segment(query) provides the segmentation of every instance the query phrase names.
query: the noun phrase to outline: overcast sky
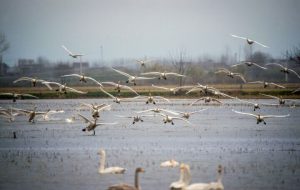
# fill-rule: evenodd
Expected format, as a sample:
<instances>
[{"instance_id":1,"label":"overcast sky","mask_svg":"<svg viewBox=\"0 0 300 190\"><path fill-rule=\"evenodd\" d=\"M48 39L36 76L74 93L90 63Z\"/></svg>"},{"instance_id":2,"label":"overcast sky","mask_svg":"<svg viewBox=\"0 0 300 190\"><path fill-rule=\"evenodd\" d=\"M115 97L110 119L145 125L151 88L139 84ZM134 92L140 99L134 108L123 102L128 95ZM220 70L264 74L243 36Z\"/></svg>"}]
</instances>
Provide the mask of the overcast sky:
<instances>
[{"instance_id":1,"label":"overcast sky","mask_svg":"<svg viewBox=\"0 0 300 190\"><path fill-rule=\"evenodd\" d=\"M300 0L295 0L0 0L0 31L4 32L10 44L10 48L3 56L4 61L12 65L20 58L35 58L42 56L54 61L66 61L71 60L61 47L62 43L72 51L86 54L84 59L90 61L101 60L100 47L103 46L104 60L110 60L120 58L167 57L184 49L188 55L195 59L203 55L219 56L225 53L225 48L229 47L232 54L239 51L239 47L244 45L244 41L230 37L231 33L251 38L268 45L269 50L255 45L255 50L260 50L270 54L275 57L280 57L285 50L300 44Z\"/></svg>"}]
</instances>

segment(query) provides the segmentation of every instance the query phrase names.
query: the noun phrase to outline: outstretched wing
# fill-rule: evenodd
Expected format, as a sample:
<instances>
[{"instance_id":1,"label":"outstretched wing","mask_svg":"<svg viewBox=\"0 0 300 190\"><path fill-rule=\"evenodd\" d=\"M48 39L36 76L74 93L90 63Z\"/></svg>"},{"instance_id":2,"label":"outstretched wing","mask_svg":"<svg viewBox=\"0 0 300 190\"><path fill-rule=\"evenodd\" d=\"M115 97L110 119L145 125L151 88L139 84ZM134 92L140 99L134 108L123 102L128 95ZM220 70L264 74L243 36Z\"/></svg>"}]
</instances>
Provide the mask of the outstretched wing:
<instances>
[{"instance_id":1,"label":"outstretched wing","mask_svg":"<svg viewBox=\"0 0 300 190\"><path fill-rule=\"evenodd\" d=\"M139 96L139 95L135 90L128 86L124 85L120 85L121 88L126 89L131 91L137 95Z\"/></svg>"},{"instance_id":2,"label":"outstretched wing","mask_svg":"<svg viewBox=\"0 0 300 190\"><path fill-rule=\"evenodd\" d=\"M154 77L150 78L146 77L142 77L136 76L137 77L134 79L138 80L145 80L156 79Z\"/></svg>"},{"instance_id":3,"label":"outstretched wing","mask_svg":"<svg viewBox=\"0 0 300 190\"><path fill-rule=\"evenodd\" d=\"M85 122L86 123L93 123L93 122L84 116L80 114L77 115L80 116Z\"/></svg>"},{"instance_id":4,"label":"outstretched wing","mask_svg":"<svg viewBox=\"0 0 300 190\"><path fill-rule=\"evenodd\" d=\"M289 69L287 70L293 73L299 78L300 78L299 74L295 71L291 69Z\"/></svg>"},{"instance_id":5,"label":"outstretched wing","mask_svg":"<svg viewBox=\"0 0 300 190\"><path fill-rule=\"evenodd\" d=\"M289 114L285 115L268 115L262 116L265 118L281 118L288 117L291 115Z\"/></svg>"},{"instance_id":6,"label":"outstretched wing","mask_svg":"<svg viewBox=\"0 0 300 190\"><path fill-rule=\"evenodd\" d=\"M282 69L286 68L280 64L276 63L267 63L266 66L273 65L281 67Z\"/></svg>"},{"instance_id":7,"label":"outstretched wing","mask_svg":"<svg viewBox=\"0 0 300 190\"><path fill-rule=\"evenodd\" d=\"M79 77L80 79L81 75L77 74L70 74L68 75L63 75L60 77L68 77L72 76Z\"/></svg>"},{"instance_id":8,"label":"outstretched wing","mask_svg":"<svg viewBox=\"0 0 300 190\"><path fill-rule=\"evenodd\" d=\"M281 99L275 96L265 94L261 93L259 94L261 95L275 99Z\"/></svg>"},{"instance_id":9,"label":"outstretched wing","mask_svg":"<svg viewBox=\"0 0 300 190\"><path fill-rule=\"evenodd\" d=\"M269 84L276 86L280 88L287 88L283 86L272 82Z\"/></svg>"},{"instance_id":10,"label":"outstretched wing","mask_svg":"<svg viewBox=\"0 0 300 190\"><path fill-rule=\"evenodd\" d=\"M116 97L115 97L111 94L107 92L102 88L100 86L100 90L104 93L111 97L112 99L116 99Z\"/></svg>"},{"instance_id":11,"label":"outstretched wing","mask_svg":"<svg viewBox=\"0 0 300 190\"><path fill-rule=\"evenodd\" d=\"M183 75L176 73L171 72L169 73L165 73L165 75L170 75L182 77L185 77L185 75Z\"/></svg>"},{"instance_id":12,"label":"outstretched wing","mask_svg":"<svg viewBox=\"0 0 300 190\"><path fill-rule=\"evenodd\" d=\"M223 68L219 69L214 73L226 73L226 74L231 72L227 69Z\"/></svg>"},{"instance_id":13,"label":"outstretched wing","mask_svg":"<svg viewBox=\"0 0 300 190\"><path fill-rule=\"evenodd\" d=\"M69 91L81 94L86 94L87 92L80 91L70 87L67 87L66 85L66 89L70 90Z\"/></svg>"},{"instance_id":14,"label":"outstretched wing","mask_svg":"<svg viewBox=\"0 0 300 190\"><path fill-rule=\"evenodd\" d=\"M88 79L94 82L100 86L102 87L103 85L99 82L93 78L91 77L86 77L85 75L85 79Z\"/></svg>"},{"instance_id":15,"label":"outstretched wing","mask_svg":"<svg viewBox=\"0 0 300 190\"><path fill-rule=\"evenodd\" d=\"M268 46L256 41L254 41L255 43L261 45L262 47L269 48Z\"/></svg>"},{"instance_id":16,"label":"outstretched wing","mask_svg":"<svg viewBox=\"0 0 300 190\"><path fill-rule=\"evenodd\" d=\"M242 39L247 40L247 38L239 36L232 34L230 35L233 37Z\"/></svg>"},{"instance_id":17,"label":"outstretched wing","mask_svg":"<svg viewBox=\"0 0 300 190\"><path fill-rule=\"evenodd\" d=\"M75 55L63 45L62 44L62 48L70 55Z\"/></svg>"},{"instance_id":18,"label":"outstretched wing","mask_svg":"<svg viewBox=\"0 0 300 190\"><path fill-rule=\"evenodd\" d=\"M185 119L180 117L172 117L172 119L185 121L186 122L190 124L192 124L192 123Z\"/></svg>"},{"instance_id":19,"label":"outstretched wing","mask_svg":"<svg viewBox=\"0 0 300 190\"><path fill-rule=\"evenodd\" d=\"M23 80L28 81L30 81L34 78L26 77L22 77L16 80L12 82L15 83L16 83L20 81L25 81Z\"/></svg>"},{"instance_id":20,"label":"outstretched wing","mask_svg":"<svg viewBox=\"0 0 300 190\"><path fill-rule=\"evenodd\" d=\"M161 96L153 96L156 98L162 99L168 102L170 102L170 100Z\"/></svg>"},{"instance_id":21,"label":"outstretched wing","mask_svg":"<svg viewBox=\"0 0 300 190\"><path fill-rule=\"evenodd\" d=\"M159 72L148 72L146 73L141 73L141 75L158 75L158 76L162 74Z\"/></svg>"},{"instance_id":22,"label":"outstretched wing","mask_svg":"<svg viewBox=\"0 0 300 190\"><path fill-rule=\"evenodd\" d=\"M252 64L262 69L266 70L267 68L259 65L253 62L252 63Z\"/></svg>"},{"instance_id":23,"label":"outstretched wing","mask_svg":"<svg viewBox=\"0 0 300 190\"><path fill-rule=\"evenodd\" d=\"M239 73L234 73L234 76L236 76L242 79L245 84L246 82L246 81L243 75Z\"/></svg>"},{"instance_id":24,"label":"outstretched wing","mask_svg":"<svg viewBox=\"0 0 300 190\"><path fill-rule=\"evenodd\" d=\"M198 99L190 104L190 106L191 106L198 102L199 101L203 100L205 98L203 97L199 99Z\"/></svg>"},{"instance_id":25,"label":"outstretched wing","mask_svg":"<svg viewBox=\"0 0 300 190\"><path fill-rule=\"evenodd\" d=\"M106 84L114 86L117 86L117 84L113 82L102 82L102 84Z\"/></svg>"},{"instance_id":26,"label":"outstretched wing","mask_svg":"<svg viewBox=\"0 0 300 190\"><path fill-rule=\"evenodd\" d=\"M128 77L132 77L132 76L126 73L116 69L112 68L113 70L124 76Z\"/></svg>"},{"instance_id":27,"label":"outstretched wing","mask_svg":"<svg viewBox=\"0 0 300 190\"><path fill-rule=\"evenodd\" d=\"M249 82L247 83L256 84L264 84L264 82L262 81L251 81L253 82Z\"/></svg>"},{"instance_id":28,"label":"outstretched wing","mask_svg":"<svg viewBox=\"0 0 300 190\"><path fill-rule=\"evenodd\" d=\"M163 87L161 86L157 86L152 84L152 87L160 89L167 90L168 90L169 92L170 88Z\"/></svg>"},{"instance_id":29,"label":"outstretched wing","mask_svg":"<svg viewBox=\"0 0 300 190\"><path fill-rule=\"evenodd\" d=\"M38 99L38 97L33 95L27 94L21 94L22 97L29 97L33 98Z\"/></svg>"},{"instance_id":30,"label":"outstretched wing","mask_svg":"<svg viewBox=\"0 0 300 190\"><path fill-rule=\"evenodd\" d=\"M232 111L239 114L248 115L256 118L257 116L257 115L249 113L244 112L240 112L232 109Z\"/></svg>"},{"instance_id":31,"label":"outstretched wing","mask_svg":"<svg viewBox=\"0 0 300 190\"><path fill-rule=\"evenodd\" d=\"M103 125L115 125L119 123L115 122L113 123L96 123L96 126Z\"/></svg>"},{"instance_id":32,"label":"outstretched wing","mask_svg":"<svg viewBox=\"0 0 300 190\"><path fill-rule=\"evenodd\" d=\"M233 67L239 66L244 64L245 63L241 63L232 65L230 66Z\"/></svg>"}]
</instances>

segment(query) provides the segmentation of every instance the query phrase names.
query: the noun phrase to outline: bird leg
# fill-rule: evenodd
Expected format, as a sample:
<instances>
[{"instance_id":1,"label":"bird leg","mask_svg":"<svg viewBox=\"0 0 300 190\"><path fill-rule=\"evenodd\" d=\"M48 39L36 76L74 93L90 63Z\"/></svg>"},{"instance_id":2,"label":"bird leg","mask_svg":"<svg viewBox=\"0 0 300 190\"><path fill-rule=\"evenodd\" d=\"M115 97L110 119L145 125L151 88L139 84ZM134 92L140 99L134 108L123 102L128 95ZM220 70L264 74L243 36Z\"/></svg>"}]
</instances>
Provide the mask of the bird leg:
<instances>
[{"instance_id":1,"label":"bird leg","mask_svg":"<svg viewBox=\"0 0 300 190\"><path fill-rule=\"evenodd\" d=\"M265 125L267 124L265 123L267 122L263 121Z\"/></svg>"},{"instance_id":2,"label":"bird leg","mask_svg":"<svg viewBox=\"0 0 300 190\"><path fill-rule=\"evenodd\" d=\"M147 104L150 102L146 101L146 105Z\"/></svg>"},{"instance_id":3,"label":"bird leg","mask_svg":"<svg viewBox=\"0 0 300 190\"><path fill-rule=\"evenodd\" d=\"M171 124L174 125L173 121L172 120Z\"/></svg>"},{"instance_id":4,"label":"bird leg","mask_svg":"<svg viewBox=\"0 0 300 190\"><path fill-rule=\"evenodd\" d=\"M93 134L95 137L95 130L93 130Z\"/></svg>"},{"instance_id":5,"label":"bird leg","mask_svg":"<svg viewBox=\"0 0 300 190\"><path fill-rule=\"evenodd\" d=\"M154 100L153 102L154 106L156 103Z\"/></svg>"},{"instance_id":6,"label":"bird leg","mask_svg":"<svg viewBox=\"0 0 300 190\"><path fill-rule=\"evenodd\" d=\"M140 121L143 122L145 122L141 119Z\"/></svg>"}]
</instances>

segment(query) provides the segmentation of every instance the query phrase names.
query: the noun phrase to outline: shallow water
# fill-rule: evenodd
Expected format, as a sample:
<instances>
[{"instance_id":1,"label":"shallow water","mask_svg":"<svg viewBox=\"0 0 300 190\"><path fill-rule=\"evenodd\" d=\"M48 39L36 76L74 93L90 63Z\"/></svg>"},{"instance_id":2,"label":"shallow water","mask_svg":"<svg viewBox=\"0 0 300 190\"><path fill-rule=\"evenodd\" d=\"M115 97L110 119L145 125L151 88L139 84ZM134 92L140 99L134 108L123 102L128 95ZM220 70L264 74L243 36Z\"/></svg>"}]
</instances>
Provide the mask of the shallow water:
<instances>
[{"instance_id":1,"label":"shallow water","mask_svg":"<svg viewBox=\"0 0 300 190\"><path fill-rule=\"evenodd\" d=\"M174 100L169 104L147 105L142 102L116 104L107 99L78 99L74 100L21 100L14 104L10 101L0 100L0 107L12 107L31 109L35 104L40 112L49 109L64 109L66 113L53 115L54 121L45 121L37 120L35 124L29 123L26 117L22 116L17 117L15 122L9 123L1 118L0 123L0 189L105 189L109 186L117 183L126 182L132 184L135 167L142 167L147 171L140 176L142 189L167 189L171 183L179 179L179 168L159 168L161 162L172 158L189 164L191 168L192 183L216 181L216 169L219 163L225 167L223 182L225 189L298 189L300 185L300 108L278 107L264 106L257 112L276 115L290 114L290 118L273 118L266 120L267 125L261 124L257 125L255 119L234 113L230 109L246 112L253 112L253 108L230 100L224 100L224 105L199 104L191 107L186 106L194 100ZM96 130L96 136L80 131L86 124L80 119L68 125L63 119L79 113L89 117L90 113L87 109L80 111L73 111L81 102L94 103L112 103L112 110L103 112L100 119L101 122L119 122L113 126L99 126ZM174 127L170 124L163 124L161 116L143 118L145 122L132 125L132 119L119 118L115 115L130 115L135 112L155 107L166 108L173 110L192 111L207 108L207 110L191 116L189 120L193 125L189 125L182 121L176 120ZM99 163L99 157L97 153L100 148L105 148L107 156L107 165L124 167L128 169L124 175L101 175L97 174ZM257 100L261 102L275 103L271 100ZM17 139L12 139L14 130L17 135Z\"/></svg>"}]
</instances>

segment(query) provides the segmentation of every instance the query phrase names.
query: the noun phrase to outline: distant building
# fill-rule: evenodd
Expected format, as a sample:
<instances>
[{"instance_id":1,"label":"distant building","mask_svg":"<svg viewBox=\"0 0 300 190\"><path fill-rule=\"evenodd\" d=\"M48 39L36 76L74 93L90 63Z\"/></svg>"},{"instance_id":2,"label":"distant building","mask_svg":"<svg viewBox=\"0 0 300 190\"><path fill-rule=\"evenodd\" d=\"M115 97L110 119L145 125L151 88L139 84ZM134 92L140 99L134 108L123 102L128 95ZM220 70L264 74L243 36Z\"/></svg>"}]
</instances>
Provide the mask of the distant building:
<instances>
[{"instance_id":1,"label":"distant building","mask_svg":"<svg viewBox=\"0 0 300 190\"><path fill-rule=\"evenodd\" d=\"M4 76L7 75L7 70L8 72L9 66L8 65L2 62L0 62L0 76Z\"/></svg>"},{"instance_id":2,"label":"distant building","mask_svg":"<svg viewBox=\"0 0 300 190\"><path fill-rule=\"evenodd\" d=\"M44 66L43 64L39 64L35 63L36 62L32 59L19 59L18 61L17 68L20 74L27 74L40 72L44 70Z\"/></svg>"},{"instance_id":3,"label":"distant building","mask_svg":"<svg viewBox=\"0 0 300 190\"><path fill-rule=\"evenodd\" d=\"M74 62L72 66L72 67L74 70L75 71L79 72L80 70L80 62ZM88 69L89 67L89 63L87 62L81 62L82 68L82 70Z\"/></svg>"}]
</instances>

